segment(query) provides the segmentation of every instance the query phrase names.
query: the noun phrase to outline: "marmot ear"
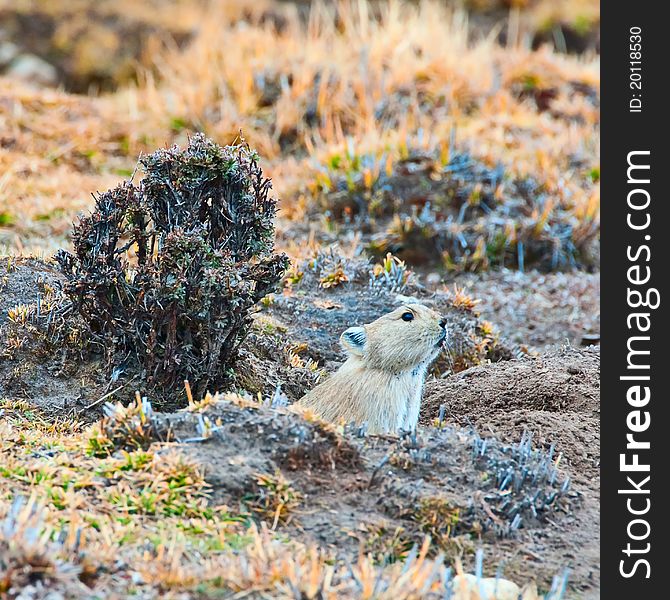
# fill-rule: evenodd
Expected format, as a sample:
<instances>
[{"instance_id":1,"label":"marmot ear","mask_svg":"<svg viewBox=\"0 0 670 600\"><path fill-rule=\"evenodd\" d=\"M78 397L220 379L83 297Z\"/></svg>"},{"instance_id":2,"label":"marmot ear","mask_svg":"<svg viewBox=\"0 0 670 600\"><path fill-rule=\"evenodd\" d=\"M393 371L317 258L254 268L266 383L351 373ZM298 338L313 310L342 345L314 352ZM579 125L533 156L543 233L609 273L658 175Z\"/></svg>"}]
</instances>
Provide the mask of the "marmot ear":
<instances>
[{"instance_id":1,"label":"marmot ear","mask_svg":"<svg viewBox=\"0 0 670 600\"><path fill-rule=\"evenodd\" d=\"M361 356L364 354L367 337L364 327L351 327L344 332L343 332L340 338L340 341L343 347L352 354L357 356Z\"/></svg>"}]
</instances>

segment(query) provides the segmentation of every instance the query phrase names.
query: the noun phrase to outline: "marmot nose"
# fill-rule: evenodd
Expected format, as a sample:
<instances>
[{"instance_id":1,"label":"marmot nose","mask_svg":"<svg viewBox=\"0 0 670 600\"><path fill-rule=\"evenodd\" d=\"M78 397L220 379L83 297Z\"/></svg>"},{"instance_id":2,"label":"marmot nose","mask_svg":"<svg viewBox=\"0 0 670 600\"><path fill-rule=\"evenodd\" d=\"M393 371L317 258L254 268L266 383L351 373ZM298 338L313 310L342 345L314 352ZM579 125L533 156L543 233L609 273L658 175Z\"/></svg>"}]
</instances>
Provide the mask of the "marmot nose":
<instances>
[{"instance_id":1,"label":"marmot nose","mask_svg":"<svg viewBox=\"0 0 670 600\"><path fill-rule=\"evenodd\" d=\"M447 319L443 317L444 318L441 318L439 322L439 326L443 329L446 329Z\"/></svg>"}]
</instances>

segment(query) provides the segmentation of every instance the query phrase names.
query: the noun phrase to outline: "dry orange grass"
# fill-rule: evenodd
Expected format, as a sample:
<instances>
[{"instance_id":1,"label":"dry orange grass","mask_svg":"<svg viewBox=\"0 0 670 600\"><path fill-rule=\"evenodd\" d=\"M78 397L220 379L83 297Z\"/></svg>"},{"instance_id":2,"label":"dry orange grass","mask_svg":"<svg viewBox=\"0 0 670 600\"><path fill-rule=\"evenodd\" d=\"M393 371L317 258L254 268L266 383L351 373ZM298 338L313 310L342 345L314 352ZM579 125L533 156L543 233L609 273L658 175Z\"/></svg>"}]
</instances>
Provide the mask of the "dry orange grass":
<instances>
[{"instance_id":1,"label":"dry orange grass","mask_svg":"<svg viewBox=\"0 0 670 600\"><path fill-rule=\"evenodd\" d=\"M241 132L261 154L283 200L282 215L301 218L310 202L310 188L316 173L316 166L353 143L357 152L387 153L399 157L408 144L429 148L446 146L452 137L484 161L502 161L513 174L531 175L545 184L548 194L586 219L599 217L599 182L587 174L599 170L599 114L597 101L573 91L577 88L599 91L599 57L558 55L547 47L535 52L521 44L504 48L492 40L468 41L468 17L432 0L409 6L393 0L383 2L374 17L365 2L315 3L306 23L290 5L247 1L232 3L219 0L199 9L200 29L191 44L182 50L168 45L156 50L140 84L105 97L85 98L54 91L33 90L0 78L0 250L15 253L52 250L66 241L67 228L75 213L91 205L90 192L106 189L132 172L138 152L184 139L189 131L202 130L222 143L229 143ZM551 110L540 110L534 98L546 92L552 94Z\"/></svg>"},{"instance_id":2,"label":"dry orange grass","mask_svg":"<svg viewBox=\"0 0 670 600\"><path fill-rule=\"evenodd\" d=\"M90 205L90 192L104 190L120 178L113 170L120 168L118 157L121 136L118 123L106 112L106 101L67 95L61 92L48 90L34 90L10 80L0 78L0 253L6 250L16 253L28 252L36 248L52 249L62 241L74 214Z\"/></svg>"}]
</instances>

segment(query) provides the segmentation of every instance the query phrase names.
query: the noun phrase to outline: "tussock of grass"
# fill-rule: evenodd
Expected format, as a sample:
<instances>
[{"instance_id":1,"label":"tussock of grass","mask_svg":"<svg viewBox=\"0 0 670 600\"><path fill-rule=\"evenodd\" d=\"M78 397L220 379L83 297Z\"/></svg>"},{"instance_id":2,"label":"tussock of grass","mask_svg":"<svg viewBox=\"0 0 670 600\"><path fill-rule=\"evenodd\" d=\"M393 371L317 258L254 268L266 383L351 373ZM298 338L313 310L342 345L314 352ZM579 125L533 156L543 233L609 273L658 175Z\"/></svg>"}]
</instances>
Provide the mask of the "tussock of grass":
<instances>
[{"instance_id":1,"label":"tussock of grass","mask_svg":"<svg viewBox=\"0 0 670 600\"><path fill-rule=\"evenodd\" d=\"M257 491L247 496L246 501L251 510L270 523L274 530L279 522L286 523L291 513L299 506L302 496L281 473L271 474L258 473L256 477Z\"/></svg>"},{"instance_id":2,"label":"tussock of grass","mask_svg":"<svg viewBox=\"0 0 670 600\"><path fill-rule=\"evenodd\" d=\"M532 178L512 178L501 164L489 167L466 152L457 152L450 147L428 152L414 148L406 150L394 163L386 154L378 160L374 156L348 157L345 166L331 158L338 167L316 175L320 206L347 229L352 225L384 230L369 237L368 250L380 256L392 251L414 264L441 263L449 270L483 270L502 266L524 268L535 267L552 270L592 265L590 250L598 231L598 216L593 206L576 215L573 207L557 204L556 196Z\"/></svg>"},{"instance_id":3,"label":"tussock of grass","mask_svg":"<svg viewBox=\"0 0 670 600\"><path fill-rule=\"evenodd\" d=\"M86 444L86 453L92 456L104 457L118 450L125 450L146 449L155 441L165 440L168 436L168 432L163 431L155 418L151 404L146 398L141 398L138 392L134 403L124 407L121 403L112 404L108 403L104 406L105 416L102 420L90 428Z\"/></svg>"}]
</instances>

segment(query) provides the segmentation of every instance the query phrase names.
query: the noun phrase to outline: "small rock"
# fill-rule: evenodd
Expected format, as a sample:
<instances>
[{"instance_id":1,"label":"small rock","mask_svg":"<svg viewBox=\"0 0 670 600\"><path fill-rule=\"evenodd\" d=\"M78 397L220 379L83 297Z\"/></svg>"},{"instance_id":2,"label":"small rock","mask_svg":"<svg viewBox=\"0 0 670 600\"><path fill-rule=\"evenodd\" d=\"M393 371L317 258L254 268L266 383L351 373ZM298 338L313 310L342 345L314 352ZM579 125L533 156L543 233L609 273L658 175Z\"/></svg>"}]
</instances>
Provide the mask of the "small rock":
<instances>
[{"instance_id":1,"label":"small rock","mask_svg":"<svg viewBox=\"0 0 670 600\"><path fill-rule=\"evenodd\" d=\"M134 585L143 585L145 582L143 577L139 572L133 571L131 573L131 580Z\"/></svg>"},{"instance_id":2,"label":"small rock","mask_svg":"<svg viewBox=\"0 0 670 600\"><path fill-rule=\"evenodd\" d=\"M47 86L56 84L58 80L58 74L56 68L39 57L29 54L22 54L13 60L6 72L7 75L29 82Z\"/></svg>"},{"instance_id":3,"label":"small rock","mask_svg":"<svg viewBox=\"0 0 670 600\"><path fill-rule=\"evenodd\" d=\"M0 68L3 68L10 64L17 56L19 53L19 48L14 44L10 42L0 42Z\"/></svg>"},{"instance_id":4,"label":"small rock","mask_svg":"<svg viewBox=\"0 0 670 600\"><path fill-rule=\"evenodd\" d=\"M518 600L521 593L519 586L512 582L501 578L483 578L478 581L474 575L470 574L464 574L460 575L456 575L453 580L454 600L469 600L472 598L477 598L481 600Z\"/></svg>"},{"instance_id":5,"label":"small rock","mask_svg":"<svg viewBox=\"0 0 670 600\"><path fill-rule=\"evenodd\" d=\"M600 333L588 333L583 335L580 344L582 346L586 346L595 345L600 343Z\"/></svg>"}]
</instances>

